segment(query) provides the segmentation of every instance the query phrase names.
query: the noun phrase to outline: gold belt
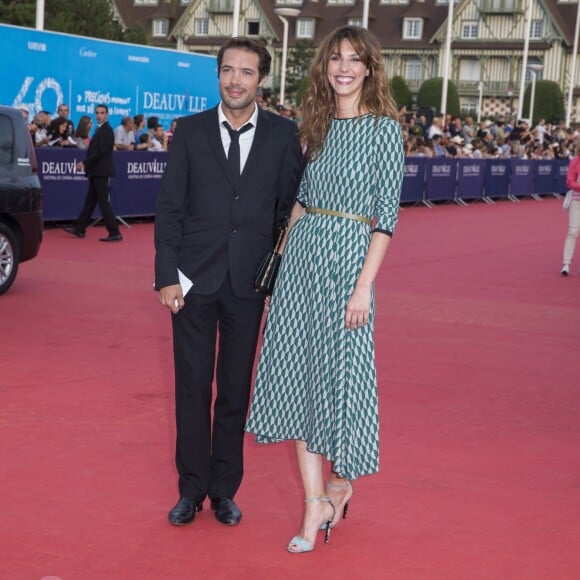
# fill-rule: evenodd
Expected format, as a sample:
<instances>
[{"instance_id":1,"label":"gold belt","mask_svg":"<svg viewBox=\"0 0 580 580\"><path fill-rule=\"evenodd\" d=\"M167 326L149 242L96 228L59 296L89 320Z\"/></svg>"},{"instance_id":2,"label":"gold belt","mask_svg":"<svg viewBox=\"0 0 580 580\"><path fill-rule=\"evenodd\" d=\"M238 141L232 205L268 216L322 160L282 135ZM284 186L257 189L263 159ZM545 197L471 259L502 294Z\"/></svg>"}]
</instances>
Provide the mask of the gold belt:
<instances>
[{"instance_id":1,"label":"gold belt","mask_svg":"<svg viewBox=\"0 0 580 580\"><path fill-rule=\"evenodd\" d=\"M306 213L315 213L337 217L349 219L359 221L369 225L371 225L373 221L369 218L355 214L348 213L325 209L321 208L313 207L306 207Z\"/></svg>"}]
</instances>

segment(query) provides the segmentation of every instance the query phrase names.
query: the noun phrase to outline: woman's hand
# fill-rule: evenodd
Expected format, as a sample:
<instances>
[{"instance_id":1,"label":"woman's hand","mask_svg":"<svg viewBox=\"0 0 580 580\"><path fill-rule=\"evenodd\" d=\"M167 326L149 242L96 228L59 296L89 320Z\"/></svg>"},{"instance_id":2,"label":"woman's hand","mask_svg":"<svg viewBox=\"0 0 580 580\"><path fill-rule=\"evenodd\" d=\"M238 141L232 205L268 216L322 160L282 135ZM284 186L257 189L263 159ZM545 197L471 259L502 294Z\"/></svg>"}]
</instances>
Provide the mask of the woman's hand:
<instances>
[{"instance_id":1,"label":"woman's hand","mask_svg":"<svg viewBox=\"0 0 580 580\"><path fill-rule=\"evenodd\" d=\"M371 299L371 290L370 286L361 288L357 286L353 292L347 304L345 319L345 324L346 328L353 330L361 327L367 324L369 319Z\"/></svg>"}]
</instances>

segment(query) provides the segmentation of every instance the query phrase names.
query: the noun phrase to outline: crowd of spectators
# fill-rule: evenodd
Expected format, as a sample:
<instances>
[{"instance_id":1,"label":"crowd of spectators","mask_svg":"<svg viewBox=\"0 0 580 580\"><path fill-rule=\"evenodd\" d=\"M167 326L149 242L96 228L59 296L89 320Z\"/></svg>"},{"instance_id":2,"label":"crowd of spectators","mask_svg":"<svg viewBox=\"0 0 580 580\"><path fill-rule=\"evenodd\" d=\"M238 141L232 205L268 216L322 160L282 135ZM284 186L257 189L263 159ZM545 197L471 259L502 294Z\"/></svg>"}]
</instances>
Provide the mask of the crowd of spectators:
<instances>
[{"instance_id":1,"label":"crowd of spectators","mask_svg":"<svg viewBox=\"0 0 580 580\"><path fill-rule=\"evenodd\" d=\"M458 116L436 116L429 120L425 114L410 114L402 106L399 120L403 130L406 157L496 158L543 159L568 159L574 156L575 143L580 136L580 132L565 126L564 122L554 124L542 119L533 127L524 119L514 123L509 119L484 119L477 123L469 115L462 119ZM54 119L48 111L40 111L29 124L32 140L38 148L48 146L87 148L93 126L90 116L81 116L76 129L68 117L69 109L67 105L61 104ZM147 117L139 113L133 117L124 117L115 131L115 146L116 150L165 151L169 148L177 120L172 121L167 131L156 116ZM258 95L257 102L260 107L285 117L297 123L301 121L300 109L273 103L268 96ZM28 112L22 111L26 118Z\"/></svg>"},{"instance_id":2,"label":"crowd of spectators","mask_svg":"<svg viewBox=\"0 0 580 580\"><path fill-rule=\"evenodd\" d=\"M69 110L68 105L60 104L55 117L48 111L40 111L29 123L29 129L32 140L36 147L61 147L87 149L89 144L93 127L93 122L90 116L82 116L79 120L76 129L73 122L68 118ZM171 122L170 128L166 131L156 115L145 119L144 115L138 114L133 117L129 116L124 117L114 131L115 139L115 149L127 151L137 150L166 151L170 144L177 121L176 119ZM22 109L23 116L28 122L28 113L27 109Z\"/></svg>"},{"instance_id":3,"label":"crowd of spectators","mask_svg":"<svg viewBox=\"0 0 580 580\"><path fill-rule=\"evenodd\" d=\"M575 143L580 135L578 131L565 126L564 122L552 124L541 118L535 126L531 126L525 118L515 123L508 119L483 119L477 124L469 114L463 120L458 116L435 116L430 124L425 115L408 115L403 107L400 120L403 130L406 156L435 157L477 158L560 159L565 160L574 156Z\"/></svg>"}]
</instances>

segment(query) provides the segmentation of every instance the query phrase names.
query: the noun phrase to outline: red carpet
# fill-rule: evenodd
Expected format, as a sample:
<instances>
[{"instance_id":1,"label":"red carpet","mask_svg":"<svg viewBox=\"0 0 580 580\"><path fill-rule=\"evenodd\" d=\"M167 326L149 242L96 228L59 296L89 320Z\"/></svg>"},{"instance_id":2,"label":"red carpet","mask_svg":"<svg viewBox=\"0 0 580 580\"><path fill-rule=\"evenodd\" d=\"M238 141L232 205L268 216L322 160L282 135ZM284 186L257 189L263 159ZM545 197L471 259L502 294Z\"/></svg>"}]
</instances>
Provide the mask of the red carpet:
<instances>
[{"instance_id":1,"label":"red carpet","mask_svg":"<svg viewBox=\"0 0 580 580\"><path fill-rule=\"evenodd\" d=\"M121 244L100 244L101 227L79 241L54 228L47 230L39 258L23 265L13 289L0 299L1 342L0 355L0 579L35 580L50 576L68 580L276 579L501 580L580 579L580 255L568 280L558 276L567 220L557 199L464 207L406 208L378 283L377 351L381 394L381 474L356 481L349 516L313 554L287 555L283 546L298 529L303 505L291 446L258 446L247 437L246 476L237 498L245 514L241 526L229 529L217 523L207 508L190 527L174 528L166 524L166 513L177 497L173 455L174 440L170 322L152 290L152 224L135 224Z\"/></svg>"}]
</instances>

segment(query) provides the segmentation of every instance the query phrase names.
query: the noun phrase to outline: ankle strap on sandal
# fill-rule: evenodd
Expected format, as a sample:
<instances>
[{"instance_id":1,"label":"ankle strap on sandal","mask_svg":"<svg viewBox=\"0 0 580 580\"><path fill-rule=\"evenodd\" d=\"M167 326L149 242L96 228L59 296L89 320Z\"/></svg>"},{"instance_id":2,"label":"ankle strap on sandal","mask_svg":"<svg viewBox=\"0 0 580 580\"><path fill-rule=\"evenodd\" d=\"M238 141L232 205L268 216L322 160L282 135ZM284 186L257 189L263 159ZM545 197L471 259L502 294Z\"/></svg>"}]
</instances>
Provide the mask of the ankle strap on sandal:
<instances>
[{"instance_id":1,"label":"ankle strap on sandal","mask_svg":"<svg viewBox=\"0 0 580 580\"><path fill-rule=\"evenodd\" d=\"M306 498L304 501L307 503L313 502L317 501L328 502L330 503L331 501L329 497L314 497L310 498Z\"/></svg>"}]
</instances>

